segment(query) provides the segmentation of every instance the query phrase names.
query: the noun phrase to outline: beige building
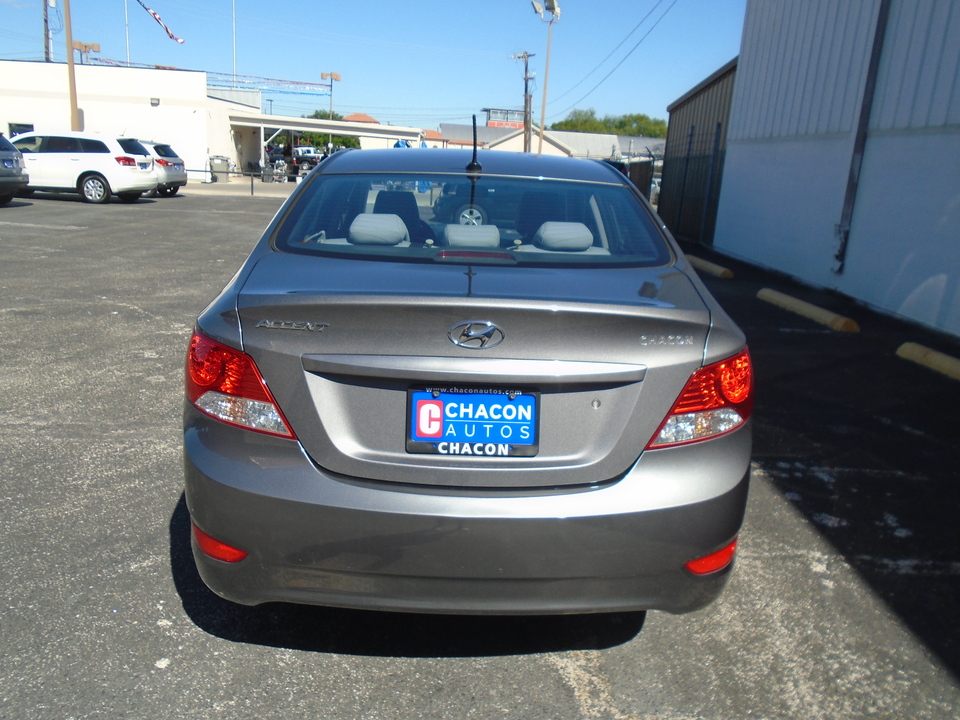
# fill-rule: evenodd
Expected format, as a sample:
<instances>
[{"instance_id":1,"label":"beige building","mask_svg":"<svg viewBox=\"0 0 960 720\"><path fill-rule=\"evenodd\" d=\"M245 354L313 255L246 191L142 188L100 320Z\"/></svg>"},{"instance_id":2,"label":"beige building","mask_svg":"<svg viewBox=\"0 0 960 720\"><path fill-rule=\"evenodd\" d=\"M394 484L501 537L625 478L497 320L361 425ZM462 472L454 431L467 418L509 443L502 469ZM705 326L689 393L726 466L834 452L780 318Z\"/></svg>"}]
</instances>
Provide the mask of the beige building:
<instances>
[{"instance_id":1,"label":"beige building","mask_svg":"<svg viewBox=\"0 0 960 720\"><path fill-rule=\"evenodd\" d=\"M184 160L192 181L209 180L210 157L226 157L238 171L257 171L263 159L263 145L284 132L317 132L360 137L362 147L390 147L398 138L418 143L423 132L419 129L367 123L306 119L261 114L259 91L209 87L205 72L157 68L141 68L78 64L74 65L81 126L86 131L133 137L143 140L169 143ZM8 137L25 131L53 132L71 129L68 66L63 63L0 61L0 131Z\"/></svg>"}]
</instances>

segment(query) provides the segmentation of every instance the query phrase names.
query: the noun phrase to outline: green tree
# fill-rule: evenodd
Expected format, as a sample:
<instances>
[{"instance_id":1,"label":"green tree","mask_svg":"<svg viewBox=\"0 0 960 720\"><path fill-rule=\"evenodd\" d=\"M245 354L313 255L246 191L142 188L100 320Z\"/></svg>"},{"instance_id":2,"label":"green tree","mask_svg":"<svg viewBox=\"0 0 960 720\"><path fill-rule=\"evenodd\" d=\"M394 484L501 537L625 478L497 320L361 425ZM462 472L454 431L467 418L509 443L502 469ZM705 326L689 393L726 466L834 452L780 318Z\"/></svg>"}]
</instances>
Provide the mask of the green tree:
<instances>
[{"instance_id":1,"label":"green tree","mask_svg":"<svg viewBox=\"0 0 960 720\"><path fill-rule=\"evenodd\" d=\"M332 142L335 148L341 147L354 148L360 148L359 138L352 136L345 136L333 135ZM303 137L313 146L321 148L326 146L331 140L329 134L315 133L303 133ZM324 119L343 120L343 116L335 112L332 113L328 110L316 110L308 117L311 119Z\"/></svg>"},{"instance_id":2,"label":"green tree","mask_svg":"<svg viewBox=\"0 0 960 720\"><path fill-rule=\"evenodd\" d=\"M597 118L593 108L585 110L575 109L563 120L552 125L549 129L579 132L604 133L633 136L666 137L667 131L667 121L653 118L643 114L629 114L618 116L606 116L601 119Z\"/></svg>"},{"instance_id":3,"label":"green tree","mask_svg":"<svg viewBox=\"0 0 960 720\"><path fill-rule=\"evenodd\" d=\"M610 132L603 122L596 117L595 110L591 108L586 110L575 109L569 113L566 119L553 124L549 129L556 130L579 132L604 133Z\"/></svg>"}]
</instances>

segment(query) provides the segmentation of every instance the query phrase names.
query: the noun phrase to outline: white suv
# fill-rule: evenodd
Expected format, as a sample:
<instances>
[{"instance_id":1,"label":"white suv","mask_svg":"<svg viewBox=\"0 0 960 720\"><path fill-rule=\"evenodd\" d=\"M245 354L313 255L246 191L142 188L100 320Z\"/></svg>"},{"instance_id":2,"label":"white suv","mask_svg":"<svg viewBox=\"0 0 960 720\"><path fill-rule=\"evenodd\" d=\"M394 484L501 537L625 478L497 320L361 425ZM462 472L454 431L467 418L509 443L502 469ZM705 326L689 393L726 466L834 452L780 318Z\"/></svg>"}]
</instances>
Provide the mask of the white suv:
<instances>
[{"instance_id":1,"label":"white suv","mask_svg":"<svg viewBox=\"0 0 960 720\"><path fill-rule=\"evenodd\" d=\"M77 132L45 133L32 132L19 135L12 139L13 144L22 154L30 179L26 194L36 190L45 190L57 192L78 192L84 201L94 203L106 203L112 194L116 194L123 203L135 202L145 192L157 188L158 180L153 168L153 160L141 143L135 139Z\"/></svg>"}]
</instances>

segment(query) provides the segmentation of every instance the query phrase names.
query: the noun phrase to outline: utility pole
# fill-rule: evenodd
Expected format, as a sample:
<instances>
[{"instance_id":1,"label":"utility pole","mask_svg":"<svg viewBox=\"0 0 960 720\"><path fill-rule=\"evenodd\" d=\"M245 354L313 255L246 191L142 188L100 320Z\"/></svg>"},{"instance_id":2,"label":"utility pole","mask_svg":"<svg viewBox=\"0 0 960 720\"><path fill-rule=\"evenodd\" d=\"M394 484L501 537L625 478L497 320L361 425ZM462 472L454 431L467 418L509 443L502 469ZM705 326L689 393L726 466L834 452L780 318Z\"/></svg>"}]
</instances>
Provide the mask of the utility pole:
<instances>
[{"instance_id":1,"label":"utility pole","mask_svg":"<svg viewBox=\"0 0 960 720\"><path fill-rule=\"evenodd\" d=\"M329 114L328 118L331 122L333 119L333 99L334 81L341 81L341 74L334 72L327 73L321 73L321 80L329 80L330 94ZM332 138L332 130L330 131L328 142L328 151L332 154L333 149Z\"/></svg>"},{"instance_id":2,"label":"utility pole","mask_svg":"<svg viewBox=\"0 0 960 720\"><path fill-rule=\"evenodd\" d=\"M49 26L49 7L51 0L42 0L43 10L43 26L44 48L44 56L46 62L52 62L52 38Z\"/></svg>"},{"instance_id":3,"label":"utility pole","mask_svg":"<svg viewBox=\"0 0 960 720\"><path fill-rule=\"evenodd\" d=\"M74 54L70 5L70 0L64 0L64 5L68 75L71 126L71 130L76 131L83 130L77 100L77 94L74 61Z\"/></svg>"},{"instance_id":4,"label":"utility pole","mask_svg":"<svg viewBox=\"0 0 960 720\"><path fill-rule=\"evenodd\" d=\"M529 81L534 77L529 74L529 58L536 56L525 51L514 56L514 59L523 59L524 63L524 135L523 152L531 152L532 120L532 97L529 91Z\"/></svg>"}]
</instances>

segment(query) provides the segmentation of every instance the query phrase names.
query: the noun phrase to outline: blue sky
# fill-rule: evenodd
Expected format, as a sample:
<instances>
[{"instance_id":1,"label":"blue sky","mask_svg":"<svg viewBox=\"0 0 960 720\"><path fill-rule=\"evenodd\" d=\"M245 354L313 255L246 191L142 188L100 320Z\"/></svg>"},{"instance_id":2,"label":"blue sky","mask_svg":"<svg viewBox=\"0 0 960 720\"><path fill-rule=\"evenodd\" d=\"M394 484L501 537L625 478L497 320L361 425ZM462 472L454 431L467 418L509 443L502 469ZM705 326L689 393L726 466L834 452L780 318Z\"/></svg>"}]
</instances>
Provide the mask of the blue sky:
<instances>
[{"instance_id":1,"label":"blue sky","mask_svg":"<svg viewBox=\"0 0 960 720\"><path fill-rule=\"evenodd\" d=\"M185 43L175 43L135 0L70 0L74 40L100 44L99 58L126 62L128 37L130 62L230 73L241 75L319 83L323 72L338 72L343 79L334 86L334 110L342 115L362 111L385 123L434 129L442 122L466 123L484 107L523 107L523 64L512 56L525 51L534 54L530 61L535 122L540 118L548 29L526 0L488 0L481 2L422 0L415 2L300 0L144 0ZM547 124L563 119L574 108L595 110L598 116L640 113L667 119L667 105L738 54L746 0L559 0L562 18L554 25L548 84ZM42 0L0 0L0 59L43 60ZM329 96L264 93L264 108L277 114L299 116L329 107ZM49 12L55 30L53 60L66 61L63 0Z\"/></svg>"}]
</instances>

